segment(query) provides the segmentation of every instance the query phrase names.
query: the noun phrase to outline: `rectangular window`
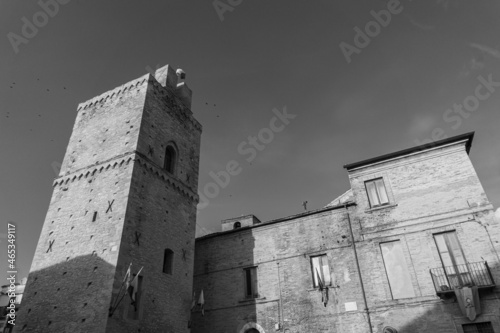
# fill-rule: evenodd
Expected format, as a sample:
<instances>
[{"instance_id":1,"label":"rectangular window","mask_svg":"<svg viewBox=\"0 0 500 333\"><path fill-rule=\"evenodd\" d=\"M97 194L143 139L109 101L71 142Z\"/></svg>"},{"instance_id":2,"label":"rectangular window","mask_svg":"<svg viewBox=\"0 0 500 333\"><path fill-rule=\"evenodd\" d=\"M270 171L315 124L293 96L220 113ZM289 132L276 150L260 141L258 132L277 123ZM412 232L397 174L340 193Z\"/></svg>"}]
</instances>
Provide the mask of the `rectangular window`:
<instances>
[{"instance_id":1,"label":"rectangular window","mask_svg":"<svg viewBox=\"0 0 500 333\"><path fill-rule=\"evenodd\" d=\"M393 299L416 297L415 295L408 268L400 241L391 241L393 242L381 243L380 244L384 263Z\"/></svg>"},{"instance_id":2,"label":"rectangular window","mask_svg":"<svg viewBox=\"0 0 500 333\"><path fill-rule=\"evenodd\" d=\"M259 297L258 293L257 280L257 267L250 267L252 268L248 268L244 269L245 289L245 297L248 298L257 298Z\"/></svg>"},{"instance_id":3,"label":"rectangular window","mask_svg":"<svg viewBox=\"0 0 500 333\"><path fill-rule=\"evenodd\" d=\"M327 255L321 255L319 256L311 257L311 263L313 278L313 284L315 288L319 286L318 275L325 286L331 286L331 280L330 271L328 263Z\"/></svg>"},{"instance_id":4,"label":"rectangular window","mask_svg":"<svg viewBox=\"0 0 500 333\"><path fill-rule=\"evenodd\" d=\"M452 288L456 286L464 286L464 285L472 282L471 278L462 249L459 242L455 231L450 232L435 234L434 237L444 269Z\"/></svg>"},{"instance_id":5,"label":"rectangular window","mask_svg":"<svg viewBox=\"0 0 500 333\"><path fill-rule=\"evenodd\" d=\"M366 190L368 194L369 202L371 207L375 207L385 205L389 203L389 201L386 190L384 182L382 178L378 178L373 180L367 181L365 183Z\"/></svg>"},{"instance_id":6,"label":"rectangular window","mask_svg":"<svg viewBox=\"0 0 500 333\"><path fill-rule=\"evenodd\" d=\"M137 320L139 319L139 312L141 304L142 290L142 286L143 276L139 275L137 278L137 291L135 294L135 304L129 296L129 301L130 301L128 306L127 317L128 319Z\"/></svg>"},{"instance_id":7,"label":"rectangular window","mask_svg":"<svg viewBox=\"0 0 500 333\"><path fill-rule=\"evenodd\" d=\"M484 323L480 323L466 324L462 325L463 331L465 333L494 333L494 331L491 322L482 322Z\"/></svg>"}]
</instances>

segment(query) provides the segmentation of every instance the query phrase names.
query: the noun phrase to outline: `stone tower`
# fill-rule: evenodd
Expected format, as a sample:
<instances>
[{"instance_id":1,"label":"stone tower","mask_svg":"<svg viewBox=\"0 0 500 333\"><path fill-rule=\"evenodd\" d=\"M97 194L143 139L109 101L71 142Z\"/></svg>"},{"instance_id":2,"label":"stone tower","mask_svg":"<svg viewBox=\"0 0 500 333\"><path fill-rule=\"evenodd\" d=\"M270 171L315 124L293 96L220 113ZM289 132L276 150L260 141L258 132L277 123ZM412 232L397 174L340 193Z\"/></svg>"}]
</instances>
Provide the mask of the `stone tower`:
<instances>
[{"instance_id":1,"label":"stone tower","mask_svg":"<svg viewBox=\"0 0 500 333\"><path fill-rule=\"evenodd\" d=\"M201 126L190 111L192 92L169 65L157 70L155 76L148 74L79 105L76 120L60 173L54 184L54 190L30 271L25 294L16 325L16 332L176 332L187 332L192 294L194 247ZM131 262L133 276L143 267L139 275L136 304L132 306L130 296L120 287ZM109 310L119 303L111 317Z\"/></svg>"}]
</instances>

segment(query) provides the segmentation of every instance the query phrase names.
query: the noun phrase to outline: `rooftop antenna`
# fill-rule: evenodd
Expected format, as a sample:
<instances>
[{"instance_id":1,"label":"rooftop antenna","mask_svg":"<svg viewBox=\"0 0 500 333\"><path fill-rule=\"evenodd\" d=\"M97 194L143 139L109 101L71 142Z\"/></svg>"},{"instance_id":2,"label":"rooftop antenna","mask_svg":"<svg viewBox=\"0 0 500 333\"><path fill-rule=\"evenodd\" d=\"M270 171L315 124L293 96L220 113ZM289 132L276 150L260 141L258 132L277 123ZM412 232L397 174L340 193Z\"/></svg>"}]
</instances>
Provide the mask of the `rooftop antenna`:
<instances>
[{"instance_id":1,"label":"rooftop antenna","mask_svg":"<svg viewBox=\"0 0 500 333\"><path fill-rule=\"evenodd\" d=\"M302 205L303 205L305 211L307 211L307 205L308 201L303 201Z\"/></svg>"}]
</instances>

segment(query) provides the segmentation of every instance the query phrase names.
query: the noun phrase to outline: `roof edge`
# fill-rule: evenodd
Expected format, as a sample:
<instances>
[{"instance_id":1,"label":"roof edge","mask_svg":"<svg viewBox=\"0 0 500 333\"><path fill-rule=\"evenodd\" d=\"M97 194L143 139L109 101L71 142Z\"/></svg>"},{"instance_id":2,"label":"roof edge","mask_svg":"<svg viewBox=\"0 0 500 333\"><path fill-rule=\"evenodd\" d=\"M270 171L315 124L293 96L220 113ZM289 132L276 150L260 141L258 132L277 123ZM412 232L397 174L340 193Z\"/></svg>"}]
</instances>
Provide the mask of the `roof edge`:
<instances>
[{"instance_id":1,"label":"roof edge","mask_svg":"<svg viewBox=\"0 0 500 333\"><path fill-rule=\"evenodd\" d=\"M414 153L421 152L428 149L435 148L446 145L465 140L467 140L466 146L466 150L467 154L469 154L475 132L469 132L467 133L437 141L432 142L417 146L402 150L387 154L353 163L344 165L343 167L348 170L361 167L366 165L380 162L394 158L400 157Z\"/></svg>"},{"instance_id":2,"label":"roof edge","mask_svg":"<svg viewBox=\"0 0 500 333\"><path fill-rule=\"evenodd\" d=\"M356 206L356 203L352 202L346 202L345 204L334 206L329 207L325 207L315 210L309 211L302 213L280 218L246 227L213 233L203 236L196 238L195 241L203 240L213 238L219 236L231 234L255 228L263 227L269 225L287 221L296 219L328 211L347 207Z\"/></svg>"}]
</instances>

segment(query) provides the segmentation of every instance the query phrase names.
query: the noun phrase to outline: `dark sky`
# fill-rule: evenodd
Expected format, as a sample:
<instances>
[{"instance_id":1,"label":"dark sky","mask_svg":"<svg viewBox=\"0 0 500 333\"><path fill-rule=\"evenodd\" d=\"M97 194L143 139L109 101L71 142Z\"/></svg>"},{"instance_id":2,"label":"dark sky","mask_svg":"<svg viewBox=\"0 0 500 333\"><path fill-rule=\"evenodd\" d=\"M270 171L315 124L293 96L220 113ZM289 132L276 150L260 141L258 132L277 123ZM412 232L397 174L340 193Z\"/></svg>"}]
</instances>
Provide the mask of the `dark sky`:
<instances>
[{"instance_id":1,"label":"dark sky","mask_svg":"<svg viewBox=\"0 0 500 333\"><path fill-rule=\"evenodd\" d=\"M27 275L49 203L58 163L62 161L76 115L77 104L138 77L161 65L170 64L187 72L186 81L193 91L193 112L203 126L199 188L212 181L208 173L224 170L228 161L236 160L243 168L198 215L199 234L220 230L220 220L253 213L263 221L302 212L302 201L308 201L308 209L318 209L350 188L343 165L416 145L435 133L450 136L476 130L471 157L488 196L496 209L500 204L500 134L499 130L500 84L485 87L481 80L500 82L499 1L452 0L403 1L361 0L309 1L287 0L262 1L254 0L231 1L236 5L219 16L212 1L164 1L70 0L44 23L40 5L35 1L1 0L0 5L0 203L0 253L1 281L5 281L7 221L16 223L19 278ZM238 146L267 127L274 116L273 109L282 111L285 107L295 118L264 147L250 164L238 150ZM24 30L31 35L15 48L9 38L23 38L23 26L36 18L40 26L36 32ZM367 24L371 28L369 40L357 40L359 47L354 53L356 26L364 31ZM385 26L374 25L374 14L389 7L393 10L390 18L381 14ZM464 103L473 111L457 113L452 108ZM342 42L353 52L348 62L340 46ZM482 99L475 98L478 88Z\"/></svg>"}]
</instances>

